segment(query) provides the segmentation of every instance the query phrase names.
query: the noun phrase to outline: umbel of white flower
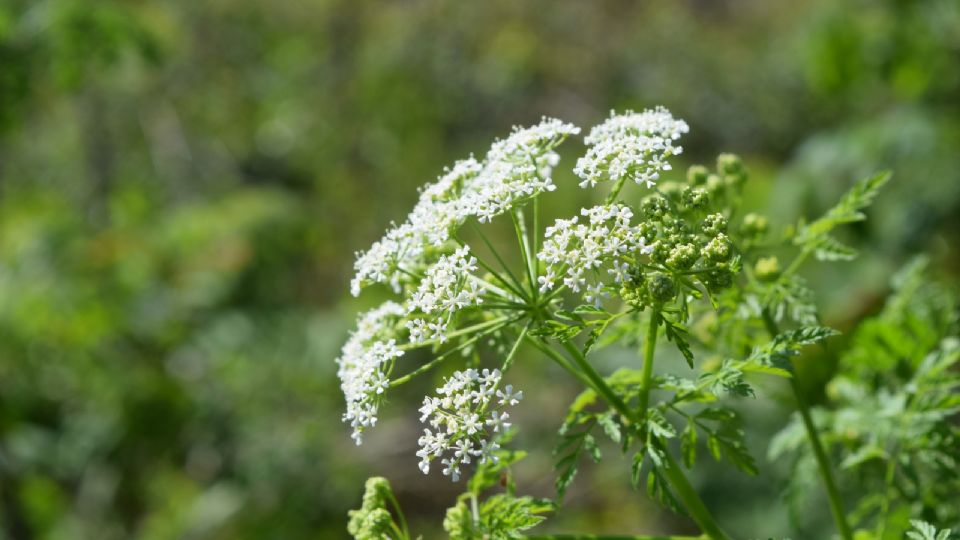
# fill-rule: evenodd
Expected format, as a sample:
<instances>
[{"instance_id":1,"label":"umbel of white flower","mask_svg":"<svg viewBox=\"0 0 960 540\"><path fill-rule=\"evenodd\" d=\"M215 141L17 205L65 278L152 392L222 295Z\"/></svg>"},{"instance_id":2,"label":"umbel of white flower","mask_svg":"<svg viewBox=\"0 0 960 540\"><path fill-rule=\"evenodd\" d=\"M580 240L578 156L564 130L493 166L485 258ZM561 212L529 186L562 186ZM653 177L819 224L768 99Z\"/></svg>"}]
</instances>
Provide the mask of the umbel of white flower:
<instances>
[{"instance_id":1,"label":"umbel of white flower","mask_svg":"<svg viewBox=\"0 0 960 540\"><path fill-rule=\"evenodd\" d=\"M457 482L461 474L460 466L477 459L480 464L496 457L493 453L500 445L491 441L488 434L502 432L510 426L508 413L501 411L502 407L518 403L522 398L522 392L514 392L511 385L498 389L502 376L500 370L468 370L456 372L446 380L444 385L437 389L437 396L425 396L421 409L421 422L428 424L418 442L420 448L416 454L420 459L420 469L425 475L429 472L431 461L439 459L443 466L442 473Z\"/></svg>"},{"instance_id":2,"label":"umbel of white flower","mask_svg":"<svg viewBox=\"0 0 960 540\"><path fill-rule=\"evenodd\" d=\"M644 224L633 224L634 213L627 206L615 203L583 209L579 216L558 220L544 231L542 248L536 254L523 249L527 286L498 275L458 238L457 231L469 218L483 224L502 214L511 214L519 237L526 237L520 207L555 188L551 174L560 157L554 150L567 138L580 132L576 126L546 117L537 126L514 128L509 136L495 142L481 161L471 158L457 162L435 181L421 188L418 202L402 223L393 226L366 251L358 253L350 291L357 296L368 284L386 284L403 297L362 314L336 362L346 405L343 421L351 425L353 439L360 445L364 431L375 425L388 388L411 379L457 352L467 353L499 336L511 334L509 326L530 315L524 289L544 294L549 302L562 302L561 290L577 293L586 301L599 306L610 289L628 279L630 270L655 247L640 233ZM463 465L494 458L497 436L509 425L503 407L516 404L522 395L509 385L501 389L501 370L471 369L454 373L434 395L424 398L421 420L428 424L420 441L420 468L426 473L435 459L441 461L444 473L456 481ZM649 187L668 166L667 158L682 151L674 142L689 128L662 107L637 113L613 115L584 138L589 150L574 167L583 188L614 182L613 196L627 179ZM432 347L436 357L423 366L400 366L408 360L405 350ZM525 330L503 362L503 370L510 365ZM405 374L400 377L393 376L395 369Z\"/></svg>"}]
</instances>

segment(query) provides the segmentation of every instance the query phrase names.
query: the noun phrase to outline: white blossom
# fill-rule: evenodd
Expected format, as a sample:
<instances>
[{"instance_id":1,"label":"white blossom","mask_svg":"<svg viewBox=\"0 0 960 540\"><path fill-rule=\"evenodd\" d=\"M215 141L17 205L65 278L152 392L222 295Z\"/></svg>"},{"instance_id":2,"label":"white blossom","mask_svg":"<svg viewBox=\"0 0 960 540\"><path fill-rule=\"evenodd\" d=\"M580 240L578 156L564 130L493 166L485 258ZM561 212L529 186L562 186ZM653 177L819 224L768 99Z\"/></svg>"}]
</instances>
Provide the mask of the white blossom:
<instances>
[{"instance_id":1,"label":"white blossom","mask_svg":"<svg viewBox=\"0 0 960 540\"><path fill-rule=\"evenodd\" d=\"M490 440L485 427L490 427L493 432L501 432L509 427L508 414L495 407L502 405L514 405L522 399L522 392L514 392L511 384L502 390L497 389L502 377L500 370L468 370L454 372L436 392L438 396L426 396L420 409L422 422L428 424L418 442L420 448L416 454L420 458L419 469L427 475L431 462L437 458L444 465L442 473L457 482L461 474L460 466L471 462L475 457L482 464L492 458L492 454L499 446Z\"/></svg>"},{"instance_id":2,"label":"white blossom","mask_svg":"<svg viewBox=\"0 0 960 540\"><path fill-rule=\"evenodd\" d=\"M574 169L575 174L582 179L581 187L593 187L602 181L618 181L622 179L631 179L637 183L652 187L662 171L672 169L667 159L682 152L682 147L673 143L690 130L684 120L674 119L668 110L662 107L637 113L630 111L617 116L613 111L608 120L592 129L584 141L589 147L587 153L579 159Z\"/></svg>"},{"instance_id":3,"label":"white blossom","mask_svg":"<svg viewBox=\"0 0 960 540\"><path fill-rule=\"evenodd\" d=\"M342 421L349 423L353 429L352 437L359 446L365 428L375 426L379 406L383 396L390 384L383 369L395 359L403 355L403 351L398 348L393 333L393 328L398 318L405 314L405 308L394 302L387 302L378 307L359 316L357 327L343 347L337 361L339 367L338 375L346 402L346 410Z\"/></svg>"},{"instance_id":4,"label":"white blossom","mask_svg":"<svg viewBox=\"0 0 960 540\"><path fill-rule=\"evenodd\" d=\"M621 283L627 276L631 263L635 263L640 256L650 253L652 246L648 245L636 226L629 224L634 214L628 207L621 205L605 205L581 210L581 216L557 220L554 225L547 228L543 245L537 257L546 264L545 272L549 279L540 280L540 292L547 292L555 288L556 276L563 276L562 284L574 292L584 291L584 300L598 306L607 295L599 270L604 264L609 266L607 273L613 276L614 283Z\"/></svg>"},{"instance_id":5,"label":"white blossom","mask_svg":"<svg viewBox=\"0 0 960 540\"><path fill-rule=\"evenodd\" d=\"M408 301L407 312L412 318L405 324L410 331L410 341L416 343L431 340L445 341L448 323L456 312L468 306L482 303L481 292L473 275L477 268L477 259L469 254L469 248L463 246L452 253L441 256L439 260L427 270L423 279Z\"/></svg>"},{"instance_id":6,"label":"white blossom","mask_svg":"<svg viewBox=\"0 0 960 540\"><path fill-rule=\"evenodd\" d=\"M544 118L539 124L526 128L516 127L507 138L495 142L482 163L472 158L458 162L435 182L422 188L419 201L403 223L392 228L366 251L357 254L354 277L351 282L351 291L356 297L364 286L373 283L389 283L397 292L412 272L429 262L424 260L428 247L440 247L449 241L452 232L472 216L484 223L539 194L556 189L552 179L552 170L560 158L553 150L569 136L580 132L579 128L555 119Z\"/></svg>"}]
</instances>

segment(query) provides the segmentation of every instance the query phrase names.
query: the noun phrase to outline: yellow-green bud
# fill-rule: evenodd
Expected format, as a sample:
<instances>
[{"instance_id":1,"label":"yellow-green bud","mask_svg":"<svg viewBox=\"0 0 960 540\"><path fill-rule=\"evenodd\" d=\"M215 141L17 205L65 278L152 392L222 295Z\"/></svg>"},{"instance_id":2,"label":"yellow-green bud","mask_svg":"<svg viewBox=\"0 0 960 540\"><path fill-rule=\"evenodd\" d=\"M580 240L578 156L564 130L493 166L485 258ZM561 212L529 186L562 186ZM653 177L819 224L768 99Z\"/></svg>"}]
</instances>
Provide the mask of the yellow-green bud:
<instances>
[{"instance_id":1,"label":"yellow-green bud","mask_svg":"<svg viewBox=\"0 0 960 540\"><path fill-rule=\"evenodd\" d=\"M728 261L733 254L730 242L727 235L720 233L709 241L703 249L703 256L708 259L715 262L721 262Z\"/></svg>"},{"instance_id":2,"label":"yellow-green bud","mask_svg":"<svg viewBox=\"0 0 960 540\"><path fill-rule=\"evenodd\" d=\"M695 263L699 257L695 245L689 244L684 244L678 245L672 249L666 261L667 266L680 270L685 270L691 268Z\"/></svg>"},{"instance_id":3,"label":"yellow-green bud","mask_svg":"<svg viewBox=\"0 0 960 540\"><path fill-rule=\"evenodd\" d=\"M726 232L728 224L726 218L721 214L717 213L706 216L702 223L702 230L704 234L711 236Z\"/></svg>"},{"instance_id":4,"label":"yellow-green bud","mask_svg":"<svg viewBox=\"0 0 960 540\"><path fill-rule=\"evenodd\" d=\"M778 278L781 272L779 261L776 256L760 258L756 263L755 268L755 273L758 279L762 281L772 281Z\"/></svg>"},{"instance_id":5,"label":"yellow-green bud","mask_svg":"<svg viewBox=\"0 0 960 540\"><path fill-rule=\"evenodd\" d=\"M697 186L705 184L709 173L707 167L700 165L692 165L687 172L687 179L690 184Z\"/></svg>"},{"instance_id":6,"label":"yellow-green bud","mask_svg":"<svg viewBox=\"0 0 960 540\"><path fill-rule=\"evenodd\" d=\"M766 217L755 213L750 213L743 217L742 230L745 235L752 236L760 236L766 233L769 227L769 223Z\"/></svg>"}]
</instances>

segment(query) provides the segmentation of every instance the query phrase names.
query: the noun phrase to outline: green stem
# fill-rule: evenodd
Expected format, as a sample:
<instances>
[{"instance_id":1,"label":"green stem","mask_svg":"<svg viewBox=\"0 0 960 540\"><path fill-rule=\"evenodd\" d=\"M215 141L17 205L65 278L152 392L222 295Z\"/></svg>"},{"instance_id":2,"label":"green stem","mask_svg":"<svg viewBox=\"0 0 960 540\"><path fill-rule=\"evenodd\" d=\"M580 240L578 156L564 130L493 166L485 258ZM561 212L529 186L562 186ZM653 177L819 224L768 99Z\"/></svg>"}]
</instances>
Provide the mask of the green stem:
<instances>
[{"instance_id":1,"label":"green stem","mask_svg":"<svg viewBox=\"0 0 960 540\"><path fill-rule=\"evenodd\" d=\"M522 211L517 209L511 213L519 243L527 277L529 282L530 292L533 299L533 303L535 303L538 295L538 287L532 268L530 246Z\"/></svg>"},{"instance_id":2,"label":"green stem","mask_svg":"<svg viewBox=\"0 0 960 540\"><path fill-rule=\"evenodd\" d=\"M659 320L660 316L658 311L652 310L650 320L644 347L643 366L642 378L639 396L639 403L638 416L641 421L645 421L649 402L649 396L652 378L654 358Z\"/></svg>"},{"instance_id":3,"label":"green stem","mask_svg":"<svg viewBox=\"0 0 960 540\"><path fill-rule=\"evenodd\" d=\"M568 340L563 340L561 343L567 352L573 357L574 361L583 373L589 380L596 391L603 396L605 400L619 412L624 417L637 424L637 419L629 408L609 386L603 378L586 359L582 352Z\"/></svg>"},{"instance_id":4,"label":"green stem","mask_svg":"<svg viewBox=\"0 0 960 540\"><path fill-rule=\"evenodd\" d=\"M548 356L564 369L588 387L592 387L590 382L583 373L578 370L561 354L553 349L549 345L527 335L527 341L536 348Z\"/></svg>"},{"instance_id":5,"label":"green stem","mask_svg":"<svg viewBox=\"0 0 960 540\"><path fill-rule=\"evenodd\" d=\"M492 266L486 263L477 255L478 263L482 266L508 288L522 299L527 299L520 283L510 270L508 266L495 249L492 244L479 228L474 227L481 239L496 259L508 276L510 282L493 269ZM462 246L467 245L456 236L455 241Z\"/></svg>"},{"instance_id":6,"label":"green stem","mask_svg":"<svg viewBox=\"0 0 960 540\"><path fill-rule=\"evenodd\" d=\"M474 325L451 332L446 335L446 339L454 338L506 322L512 317L501 317L495 319ZM404 351L416 349L441 343L439 339L433 339L415 343L408 343L397 346L399 350Z\"/></svg>"},{"instance_id":7,"label":"green stem","mask_svg":"<svg viewBox=\"0 0 960 540\"><path fill-rule=\"evenodd\" d=\"M670 455L668 449L663 448L663 453L666 457L668 468L664 473L695 522L700 526L704 533L714 540L732 540L721 529L697 493L692 487L679 467ZM561 343L574 359L578 366L590 380L591 384L598 393L625 418L635 424L641 425L641 421L613 391L606 382L594 369L579 350L569 340L565 340Z\"/></svg>"},{"instance_id":8,"label":"green stem","mask_svg":"<svg viewBox=\"0 0 960 540\"><path fill-rule=\"evenodd\" d=\"M468 346L510 324L519 320L519 318L503 322L499 326L495 326L484 332L479 333L473 337L454 348L447 351L411 372L390 382L390 388L395 387L403 384L431 369L453 354L462 350Z\"/></svg>"},{"instance_id":9,"label":"green stem","mask_svg":"<svg viewBox=\"0 0 960 540\"><path fill-rule=\"evenodd\" d=\"M397 531L402 533L401 537L408 540L410 537L408 526L400 505L391 490L385 490L386 494L395 511L396 516L399 518L400 524L402 531Z\"/></svg>"},{"instance_id":10,"label":"green stem","mask_svg":"<svg viewBox=\"0 0 960 540\"><path fill-rule=\"evenodd\" d=\"M841 498L835 482L830 463L822 444L807 403L796 377L796 369L794 375L790 379L791 387L809 440L828 496L828 502L839 533L844 540L853 540L853 534L847 521ZM767 331L774 338L780 333L776 323L768 310L764 309L761 314Z\"/></svg>"},{"instance_id":11,"label":"green stem","mask_svg":"<svg viewBox=\"0 0 960 540\"><path fill-rule=\"evenodd\" d=\"M625 183L627 175L622 175L606 198L605 203L609 205L614 202L622 189Z\"/></svg>"},{"instance_id":12,"label":"green stem","mask_svg":"<svg viewBox=\"0 0 960 540\"><path fill-rule=\"evenodd\" d=\"M662 448L662 453L665 457L668 466L662 471L674 489L676 494L681 501L693 520L698 524L705 535L714 540L732 540L729 536L720 528L696 491L689 482L667 448Z\"/></svg>"}]
</instances>

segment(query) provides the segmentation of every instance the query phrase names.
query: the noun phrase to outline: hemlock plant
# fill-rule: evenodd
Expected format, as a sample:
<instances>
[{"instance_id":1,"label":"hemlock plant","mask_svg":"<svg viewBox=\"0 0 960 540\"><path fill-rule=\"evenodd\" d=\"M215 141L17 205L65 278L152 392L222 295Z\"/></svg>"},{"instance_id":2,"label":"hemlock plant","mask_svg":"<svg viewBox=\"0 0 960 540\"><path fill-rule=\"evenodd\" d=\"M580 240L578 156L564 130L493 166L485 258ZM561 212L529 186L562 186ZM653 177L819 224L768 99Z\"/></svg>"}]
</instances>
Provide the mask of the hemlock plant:
<instances>
[{"instance_id":1,"label":"hemlock plant","mask_svg":"<svg viewBox=\"0 0 960 540\"><path fill-rule=\"evenodd\" d=\"M601 459L596 437L608 437L633 457L629 477L661 504L692 517L707 539L731 539L685 476L703 451L749 474L757 473L738 414L724 403L731 396L756 396L748 378L755 375L787 378L796 398L798 422L787 428L775 450L812 465L835 520L837 534L844 539L889 539L883 526L866 527L872 514L851 516L838 489L831 456L845 450L844 469L881 457L895 475L909 472L884 450L910 446L895 429L881 437L846 442L820 409L811 411L793 377L792 359L804 349L837 333L819 323L812 292L796 271L809 259L832 261L852 259L856 253L831 235L835 227L865 219L863 212L889 177L885 173L859 181L827 214L774 235L765 216L740 211L740 198L749 175L740 157L720 154L714 169L692 166L684 179L666 180L670 157L682 153L679 140L690 128L663 108L612 115L583 138L588 150L573 167L582 189L599 190L602 203L548 225L540 222L541 197L557 188L551 176L560 159L555 149L581 129L552 118L496 141L484 158L459 161L434 183L424 186L410 215L357 257L351 291L355 296L372 284L389 285L397 297L361 315L337 362L346 405L345 419L357 444L376 423L379 409L393 389L445 362L458 366L420 406L419 469L425 474L436 471L456 482L468 476L466 492L448 512L443 526L451 538L522 538L559 505L583 458ZM560 425L556 452L556 502L518 496L510 468L524 453L506 448L512 435L510 411L525 394L509 382L510 369L523 345L558 364L584 386ZM349 532L358 539L413 538L385 478L370 479L361 509L350 512ZM941 459L957 446L955 379L937 406L939 436L928 443ZM616 343L640 343L641 359L610 374L599 373L589 358L594 348ZM892 505L908 504L907 516L954 524L959 516L920 498L905 504L888 481L885 497L871 509L888 512ZM654 375L656 347L675 347L686 361L690 376ZM941 350L936 360L918 362L910 384L941 384L923 373L944 373L957 354ZM516 235L516 254L505 253L485 236L484 229L493 220L508 222ZM843 405L855 391L876 397L879 390L843 372L836 383ZM951 533L917 520L910 538L947 539ZM429 349L432 359L416 366L405 360L407 351ZM920 414L932 405L902 398L903 407ZM498 360L486 366L479 351L489 349ZM641 195L627 197L626 183L641 185ZM957 329L952 318L943 329L944 337ZM506 487L496 494L482 498L497 485Z\"/></svg>"}]
</instances>

